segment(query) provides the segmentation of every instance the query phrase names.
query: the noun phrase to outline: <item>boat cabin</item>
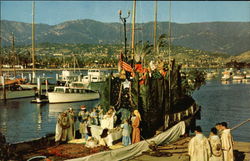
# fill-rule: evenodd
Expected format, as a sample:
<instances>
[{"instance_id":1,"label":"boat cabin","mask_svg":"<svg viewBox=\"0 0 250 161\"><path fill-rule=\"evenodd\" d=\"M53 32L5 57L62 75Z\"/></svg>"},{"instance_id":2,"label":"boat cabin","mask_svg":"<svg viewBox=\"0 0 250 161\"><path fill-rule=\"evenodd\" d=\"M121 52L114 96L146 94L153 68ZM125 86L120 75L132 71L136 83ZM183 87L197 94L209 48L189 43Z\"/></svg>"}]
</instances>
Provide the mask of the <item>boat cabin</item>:
<instances>
[{"instance_id":1,"label":"boat cabin","mask_svg":"<svg viewBox=\"0 0 250 161\"><path fill-rule=\"evenodd\" d=\"M77 88L63 87L55 87L55 88L54 92L59 93L76 93L74 94L80 93L78 94L83 93L94 93L96 92L88 89L81 88Z\"/></svg>"},{"instance_id":2,"label":"boat cabin","mask_svg":"<svg viewBox=\"0 0 250 161\"><path fill-rule=\"evenodd\" d=\"M88 72L87 76L84 76L83 78L83 82L89 82L87 83L92 82L102 82L106 80L106 76L103 70L102 72L100 69L89 69Z\"/></svg>"}]
</instances>

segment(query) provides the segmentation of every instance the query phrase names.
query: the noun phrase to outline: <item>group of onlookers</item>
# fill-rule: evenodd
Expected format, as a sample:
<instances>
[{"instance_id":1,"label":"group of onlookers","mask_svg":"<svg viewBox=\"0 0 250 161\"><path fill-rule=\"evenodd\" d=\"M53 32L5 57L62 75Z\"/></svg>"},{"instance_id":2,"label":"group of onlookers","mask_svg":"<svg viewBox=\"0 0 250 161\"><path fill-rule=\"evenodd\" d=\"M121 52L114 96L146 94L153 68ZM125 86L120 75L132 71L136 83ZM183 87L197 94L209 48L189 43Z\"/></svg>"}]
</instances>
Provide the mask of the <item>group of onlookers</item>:
<instances>
[{"instance_id":1,"label":"group of onlookers","mask_svg":"<svg viewBox=\"0 0 250 161\"><path fill-rule=\"evenodd\" d=\"M132 113L132 117L130 111L126 109L122 108L117 111L111 106L108 111L104 115L104 111L100 105L87 112L86 106L82 104L80 112L76 115L72 108L70 108L63 112L58 115L55 140L57 142L64 142L69 141L75 138L75 124L78 118L79 122L79 131L82 137L87 141L89 137L88 127L92 125L96 125L102 127L102 129L106 129L110 130L116 128L122 128L122 142L124 146L130 145L131 143L135 143L140 141L140 125L141 117L139 111L135 109ZM117 116L120 115L119 120L121 121L117 121ZM116 122L120 122L117 126ZM132 141L131 138L131 131L132 133Z\"/></svg>"},{"instance_id":2,"label":"group of onlookers","mask_svg":"<svg viewBox=\"0 0 250 161\"><path fill-rule=\"evenodd\" d=\"M190 161L232 161L234 160L233 151L233 140L230 129L227 127L227 123L225 122L221 122L223 123L217 123L215 127L212 128L210 133L209 138L207 138L203 135L202 130L200 126L195 127L195 137L192 138L189 143L188 149L188 153L190 157Z\"/></svg>"}]
</instances>

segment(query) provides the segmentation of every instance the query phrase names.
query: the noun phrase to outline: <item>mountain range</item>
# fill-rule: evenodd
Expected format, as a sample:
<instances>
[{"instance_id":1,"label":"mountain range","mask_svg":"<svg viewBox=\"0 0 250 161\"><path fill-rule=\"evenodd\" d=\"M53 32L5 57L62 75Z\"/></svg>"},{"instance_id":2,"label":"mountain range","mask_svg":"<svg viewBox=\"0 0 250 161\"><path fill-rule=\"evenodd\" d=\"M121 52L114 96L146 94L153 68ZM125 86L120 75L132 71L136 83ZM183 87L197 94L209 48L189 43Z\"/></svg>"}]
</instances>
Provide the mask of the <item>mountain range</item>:
<instances>
[{"instance_id":1,"label":"mountain range","mask_svg":"<svg viewBox=\"0 0 250 161\"><path fill-rule=\"evenodd\" d=\"M189 23L187 24L171 23L171 34L172 44L186 47L208 51L224 53L232 55L236 55L250 50L250 22L204 22L202 23ZM119 23L105 23L88 19L78 20L67 21L56 25L36 24L36 43L42 43L46 42L51 43L69 43L78 44L82 43L89 44L97 44L101 43L106 44L120 44L124 42L123 24ZM27 23L3 20L1 21L2 45L11 45L12 40L11 35L13 31L15 37L15 44L20 45L31 45L31 24ZM148 22L146 23L140 23L136 24L136 41L142 40L143 41L153 41L153 30L154 22ZM158 22L157 29L158 36L168 32L168 22ZM131 24L127 24L127 28L128 44L131 39Z\"/></svg>"}]
</instances>

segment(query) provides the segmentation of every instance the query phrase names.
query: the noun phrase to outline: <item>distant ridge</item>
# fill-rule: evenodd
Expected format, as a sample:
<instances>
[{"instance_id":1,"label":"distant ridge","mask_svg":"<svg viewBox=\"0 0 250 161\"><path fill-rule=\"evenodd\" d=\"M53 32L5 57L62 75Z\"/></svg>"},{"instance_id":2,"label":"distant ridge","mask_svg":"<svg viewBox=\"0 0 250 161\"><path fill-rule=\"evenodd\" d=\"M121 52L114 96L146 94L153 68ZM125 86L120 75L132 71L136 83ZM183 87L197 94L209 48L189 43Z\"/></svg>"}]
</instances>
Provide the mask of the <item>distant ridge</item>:
<instances>
[{"instance_id":1,"label":"distant ridge","mask_svg":"<svg viewBox=\"0 0 250 161\"><path fill-rule=\"evenodd\" d=\"M250 22L206 22L202 23L190 23L184 24L172 23L172 36L173 44L181 46L215 52L227 53L231 55L237 55L246 51L250 50ZM123 26L119 23L105 23L88 19L78 20L67 21L56 25L38 24L36 26L36 42L39 43L45 42L54 43L77 43L96 44L100 43L107 44L119 44L123 42ZM3 45L11 45L11 32L15 34L17 45L31 45L31 24L27 23L3 20L2 21L2 41ZM136 31L136 36L137 40L149 41L152 42L153 32L153 22L149 22L137 24L137 28L141 29ZM158 34L166 33L168 30L168 22L158 22ZM128 39L130 42L130 24L128 24Z\"/></svg>"}]
</instances>

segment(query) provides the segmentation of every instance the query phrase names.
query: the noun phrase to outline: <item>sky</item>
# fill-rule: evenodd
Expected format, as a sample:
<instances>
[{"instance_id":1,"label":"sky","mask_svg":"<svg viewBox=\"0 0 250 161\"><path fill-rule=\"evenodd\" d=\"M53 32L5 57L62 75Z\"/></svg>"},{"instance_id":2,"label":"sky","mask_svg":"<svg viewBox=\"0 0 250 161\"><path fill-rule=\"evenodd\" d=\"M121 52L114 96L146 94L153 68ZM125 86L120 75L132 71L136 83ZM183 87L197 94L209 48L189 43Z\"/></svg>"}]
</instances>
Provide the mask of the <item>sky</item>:
<instances>
[{"instance_id":1,"label":"sky","mask_svg":"<svg viewBox=\"0 0 250 161\"><path fill-rule=\"evenodd\" d=\"M122 16L127 16L127 12L133 8L133 1L38 1L34 4L36 5L35 16L35 22L52 25L56 25L65 21L81 19L91 19L104 22L120 22L119 19L118 10L122 10ZM220 21L235 22L250 22L250 1L171 1L171 21L179 23L208 22ZM32 21L32 1L1 1L1 20L7 20L31 23ZM136 8L136 22L148 22L154 20L154 9L155 1L137 1ZM158 1L158 21L169 21L169 11L170 1ZM131 22L131 15L127 22Z\"/></svg>"}]
</instances>

